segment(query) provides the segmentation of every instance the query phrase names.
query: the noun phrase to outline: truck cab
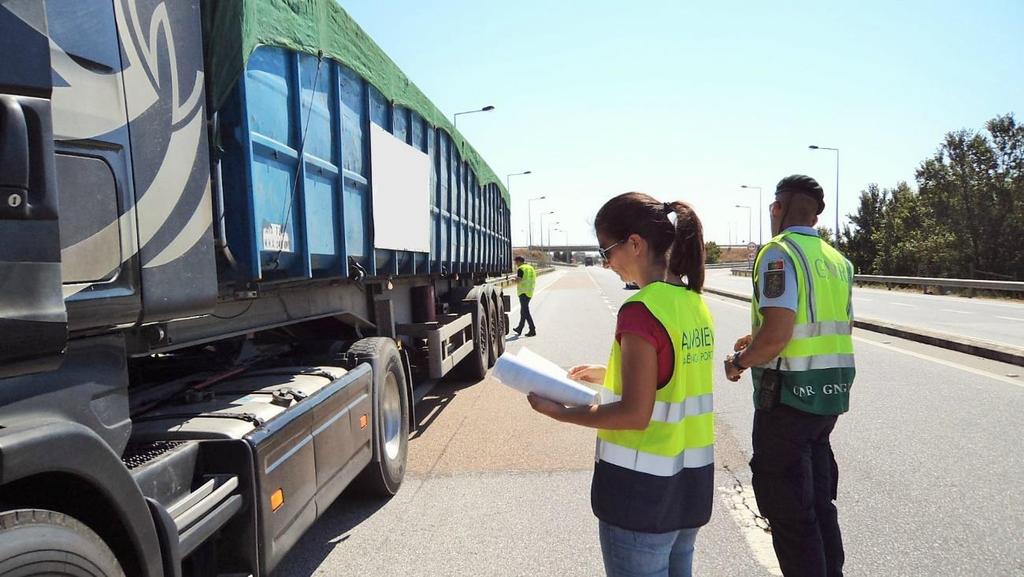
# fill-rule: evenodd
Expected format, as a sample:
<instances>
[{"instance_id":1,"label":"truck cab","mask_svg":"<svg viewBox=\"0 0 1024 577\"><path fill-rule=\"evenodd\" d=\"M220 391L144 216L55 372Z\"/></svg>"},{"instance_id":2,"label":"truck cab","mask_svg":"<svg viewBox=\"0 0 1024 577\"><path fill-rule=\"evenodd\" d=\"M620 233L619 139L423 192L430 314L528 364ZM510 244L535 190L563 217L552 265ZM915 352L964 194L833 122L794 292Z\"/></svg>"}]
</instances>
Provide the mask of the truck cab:
<instances>
[{"instance_id":1,"label":"truck cab","mask_svg":"<svg viewBox=\"0 0 1024 577\"><path fill-rule=\"evenodd\" d=\"M0 4L0 49L20 56L0 63L0 365L0 572L28 554L43 572L50 562L71 559L101 575L267 575L311 525L349 485L386 499L401 487L417 400L440 378L481 379L503 350L509 299L486 280L512 270L508 194L478 153L333 0L312 0L296 13L271 0L165 2L161 0L13 0ZM301 45L312 34L322 45Z\"/></svg>"}]
</instances>

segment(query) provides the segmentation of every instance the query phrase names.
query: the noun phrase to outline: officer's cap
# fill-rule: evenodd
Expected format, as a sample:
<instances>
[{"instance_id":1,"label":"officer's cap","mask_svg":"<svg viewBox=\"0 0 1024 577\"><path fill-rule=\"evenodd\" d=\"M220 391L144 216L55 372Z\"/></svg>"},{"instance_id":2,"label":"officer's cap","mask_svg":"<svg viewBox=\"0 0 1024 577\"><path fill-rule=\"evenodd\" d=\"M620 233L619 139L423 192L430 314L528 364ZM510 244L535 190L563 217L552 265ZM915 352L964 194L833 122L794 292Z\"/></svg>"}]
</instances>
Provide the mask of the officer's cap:
<instances>
[{"instance_id":1,"label":"officer's cap","mask_svg":"<svg viewBox=\"0 0 1024 577\"><path fill-rule=\"evenodd\" d=\"M817 214L821 214L825 207L823 190L816 180L808 176L804 175L795 174L786 177L779 181L776 188L776 196L785 192L791 192L803 194L810 196L817 201Z\"/></svg>"}]
</instances>

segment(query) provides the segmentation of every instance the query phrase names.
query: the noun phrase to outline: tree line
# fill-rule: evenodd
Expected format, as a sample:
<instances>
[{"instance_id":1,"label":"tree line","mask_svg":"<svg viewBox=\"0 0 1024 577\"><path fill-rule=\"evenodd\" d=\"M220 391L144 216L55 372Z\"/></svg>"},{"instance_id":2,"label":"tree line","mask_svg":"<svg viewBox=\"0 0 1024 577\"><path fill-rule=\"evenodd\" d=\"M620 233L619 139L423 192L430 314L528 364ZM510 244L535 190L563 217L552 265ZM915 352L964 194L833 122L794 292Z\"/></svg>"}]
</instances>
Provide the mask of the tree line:
<instances>
[{"instance_id":1,"label":"tree line","mask_svg":"<svg viewBox=\"0 0 1024 577\"><path fill-rule=\"evenodd\" d=\"M917 191L901 181L891 189L872 184L861 192L856 214L848 215L852 224L843 227L838 246L854 264L859 274L1012 280L1024 280L1024 126L1016 122L1011 113L988 120L983 131L961 130L948 133L935 154L921 163L915 173ZM831 230L825 230L824 238L831 239Z\"/></svg>"}]
</instances>

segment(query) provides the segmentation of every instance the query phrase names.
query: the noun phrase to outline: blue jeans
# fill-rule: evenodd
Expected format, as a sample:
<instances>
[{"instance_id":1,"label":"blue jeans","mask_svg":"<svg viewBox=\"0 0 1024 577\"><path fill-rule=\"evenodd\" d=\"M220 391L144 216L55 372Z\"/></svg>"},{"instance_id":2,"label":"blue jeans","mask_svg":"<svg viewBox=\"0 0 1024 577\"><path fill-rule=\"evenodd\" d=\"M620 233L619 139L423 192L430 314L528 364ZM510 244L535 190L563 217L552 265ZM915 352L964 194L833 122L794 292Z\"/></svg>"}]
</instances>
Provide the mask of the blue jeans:
<instances>
[{"instance_id":1,"label":"blue jeans","mask_svg":"<svg viewBox=\"0 0 1024 577\"><path fill-rule=\"evenodd\" d=\"M627 530L600 521L599 526L600 540L605 569L607 577L691 577L693 554L698 528L686 529L664 533L646 533Z\"/></svg>"}]
</instances>

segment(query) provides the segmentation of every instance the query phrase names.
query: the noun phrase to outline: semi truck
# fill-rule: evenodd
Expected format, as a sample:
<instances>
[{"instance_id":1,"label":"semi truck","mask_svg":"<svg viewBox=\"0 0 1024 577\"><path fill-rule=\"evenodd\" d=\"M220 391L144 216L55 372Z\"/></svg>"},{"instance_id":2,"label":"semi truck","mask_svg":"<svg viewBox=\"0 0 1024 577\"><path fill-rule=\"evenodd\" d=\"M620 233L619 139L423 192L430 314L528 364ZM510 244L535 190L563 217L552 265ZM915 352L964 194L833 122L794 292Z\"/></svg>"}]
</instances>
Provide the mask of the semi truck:
<instances>
[{"instance_id":1,"label":"semi truck","mask_svg":"<svg viewBox=\"0 0 1024 577\"><path fill-rule=\"evenodd\" d=\"M504 348L509 299L486 280L511 271L509 197L499 178L438 109L334 0L0 0L0 270L0 575L267 576L315 521L349 485L386 499L401 487L417 400L446 374L479 381Z\"/></svg>"}]
</instances>

